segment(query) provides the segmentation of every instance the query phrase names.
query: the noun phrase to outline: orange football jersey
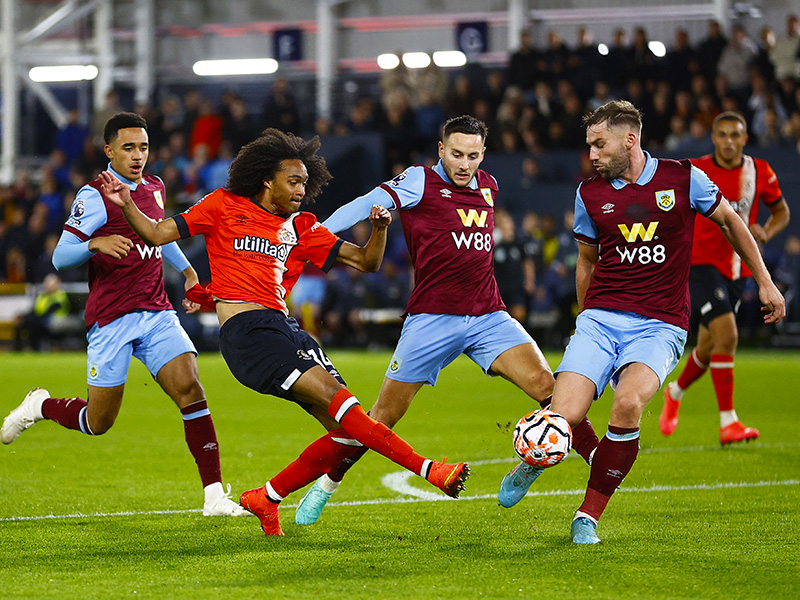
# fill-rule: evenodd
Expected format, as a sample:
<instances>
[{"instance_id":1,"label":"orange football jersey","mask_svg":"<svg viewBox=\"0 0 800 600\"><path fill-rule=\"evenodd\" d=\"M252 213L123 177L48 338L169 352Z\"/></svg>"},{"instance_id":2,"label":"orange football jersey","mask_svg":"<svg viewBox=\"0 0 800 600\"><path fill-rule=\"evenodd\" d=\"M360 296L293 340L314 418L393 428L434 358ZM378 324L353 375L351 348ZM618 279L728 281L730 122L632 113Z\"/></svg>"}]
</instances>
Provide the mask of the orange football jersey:
<instances>
[{"instance_id":1,"label":"orange football jersey","mask_svg":"<svg viewBox=\"0 0 800 600\"><path fill-rule=\"evenodd\" d=\"M217 189L196 204L174 218L182 238L200 234L205 237L212 279L209 290L216 299L232 302L252 302L289 314L285 300L298 278L307 260L326 272L333 266L343 241L320 224L313 214L306 212L278 215L270 213L253 199L237 196L223 189Z\"/></svg>"}]
</instances>

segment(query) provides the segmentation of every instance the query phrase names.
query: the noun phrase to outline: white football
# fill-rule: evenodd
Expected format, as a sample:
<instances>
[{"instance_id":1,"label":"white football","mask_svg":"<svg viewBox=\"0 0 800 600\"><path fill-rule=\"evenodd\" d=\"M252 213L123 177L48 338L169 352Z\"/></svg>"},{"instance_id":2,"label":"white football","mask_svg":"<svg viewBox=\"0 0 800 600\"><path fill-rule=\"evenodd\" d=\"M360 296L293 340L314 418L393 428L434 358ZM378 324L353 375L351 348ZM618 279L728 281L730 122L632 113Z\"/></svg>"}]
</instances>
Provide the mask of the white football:
<instances>
[{"instance_id":1,"label":"white football","mask_svg":"<svg viewBox=\"0 0 800 600\"><path fill-rule=\"evenodd\" d=\"M547 409L539 409L521 418L514 429L513 438L514 449L518 456L526 463L540 468L544 468L556 465L566 457L572 445L572 433L570 425L562 415Z\"/></svg>"}]
</instances>

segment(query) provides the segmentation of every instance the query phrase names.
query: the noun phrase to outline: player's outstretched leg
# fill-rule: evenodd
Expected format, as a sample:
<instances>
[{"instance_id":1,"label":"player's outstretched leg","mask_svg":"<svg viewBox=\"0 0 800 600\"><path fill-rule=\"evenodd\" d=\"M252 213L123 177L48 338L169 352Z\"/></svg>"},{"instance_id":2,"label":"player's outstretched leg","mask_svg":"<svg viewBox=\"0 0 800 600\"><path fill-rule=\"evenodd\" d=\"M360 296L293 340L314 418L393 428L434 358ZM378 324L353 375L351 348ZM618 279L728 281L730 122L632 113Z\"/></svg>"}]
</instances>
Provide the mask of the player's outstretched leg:
<instances>
[{"instance_id":1,"label":"player's outstretched leg","mask_svg":"<svg viewBox=\"0 0 800 600\"><path fill-rule=\"evenodd\" d=\"M601 542L596 533L597 522L590 517L579 512L575 516L571 524L570 535L573 543L580 544L596 544Z\"/></svg>"},{"instance_id":2,"label":"player's outstretched leg","mask_svg":"<svg viewBox=\"0 0 800 600\"><path fill-rule=\"evenodd\" d=\"M30 427L35 423L43 419L42 410L42 406L44 401L51 396L47 390L40 388L35 388L28 393L19 406L10 412L4 420L0 433L0 438L4 444L10 444L24 431Z\"/></svg>"},{"instance_id":3,"label":"player's outstretched leg","mask_svg":"<svg viewBox=\"0 0 800 600\"><path fill-rule=\"evenodd\" d=\"M259 518L265 535L283 536L284 534L280 526L279 513L279 505L283 498L274 493L268 482L265 486L247 491L241 494L240 500L241 506Z\"/></svg>"},{"instance_id":4,"label":"player's outstretched leg","mask_svg":"<svg viewBox=\"0 0 800 600\"><path fill-rule=\"evenodd\" d=\"M503 477L498 494L498 500L500 505L506 508L510 508L519 502L525 495L531 485L545 469L536 467L523 462L520 462L508 473Z\"/></svg>"},{"instance_id":5,"label":"player's outstretched leg","mask_svg":"<svg viewBox=\"0 0 800 600\"><path fill-rule=\"evenodd\" d=\"M373 419L366 414L357 399L346 388L342 388L334 395L328 408L329 414L341 424L347 434L368 448L381 454L401 466L425 478L428 482L437 487L449 496L456 498L463 489L470 472L468 465L464 462L452 464L446 463L446 457L442 462L428 459L415 452L409 444L384 424Z\"/></svg>"},{"instance_id":6,"label":"player's outstretched leg","mask_svg":"<svg viewBox=\"0 0 800 600\"><path fill-rule=\"evenodd\" d=\"M676 398L675 390L676 388L676 382L671 382L664 388L664 405L659 420L659 429L663 436L670 436L675 430L678 423L678 414L680 406L680 398Z\"/></svg>"}]
</instances>

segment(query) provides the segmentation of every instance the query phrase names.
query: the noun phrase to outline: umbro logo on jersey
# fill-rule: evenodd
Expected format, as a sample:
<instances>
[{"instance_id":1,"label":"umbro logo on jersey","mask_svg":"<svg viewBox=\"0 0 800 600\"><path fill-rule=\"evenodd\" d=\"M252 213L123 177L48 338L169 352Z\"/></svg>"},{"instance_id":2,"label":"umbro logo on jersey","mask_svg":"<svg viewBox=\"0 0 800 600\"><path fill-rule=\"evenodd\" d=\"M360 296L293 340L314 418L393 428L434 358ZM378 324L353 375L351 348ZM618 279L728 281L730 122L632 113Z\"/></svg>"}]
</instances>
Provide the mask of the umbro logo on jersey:
<instances>
[{"instance_id":1,"label":"umbro logo on jersey","mask_svg":"<svg viewBox=\"0 0 800 600\"><path fill-rule=\"evenodd\" d=\"M443 198L451 198L452 196L452 191L448 189L440 189L440 192Z\"/></svg>"},{"instance_id":2,"label":"umbro logo on jersey","mask_svg":"<svg viewBox=\"0 0 800 600\"><path fill-rule=\"evenodd\" d=\"M236 224L243 224L247 223L248 219L247 215L241 214L239 214L235 216Z\"/></svg>"},{"instance_id":3,"label":"umbro logo on jersey","mask_svg":"<svg viewBox=\"0 0 800 600\"><path fill-rule=\"evenodd\" d=\"M612 203L606 203L600 208L602 209L604 214L609 214L613 212L614 212L615 205Z\"/></svg>"}]
</instances>

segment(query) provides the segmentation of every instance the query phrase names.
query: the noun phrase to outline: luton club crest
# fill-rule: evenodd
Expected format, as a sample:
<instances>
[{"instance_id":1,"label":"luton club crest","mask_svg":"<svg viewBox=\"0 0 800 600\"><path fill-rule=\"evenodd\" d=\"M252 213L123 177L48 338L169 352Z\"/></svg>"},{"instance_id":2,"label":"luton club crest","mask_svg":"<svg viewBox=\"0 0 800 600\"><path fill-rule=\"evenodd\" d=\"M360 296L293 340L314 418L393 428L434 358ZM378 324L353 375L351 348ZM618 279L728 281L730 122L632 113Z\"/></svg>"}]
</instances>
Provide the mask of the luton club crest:
<instances>
[{"instance_id":1,"label":"luton club crest","mask_svg":"<svg viewBox=\"0 0 800 600\"><path fill-rule=\"evenodd\" d=\"M663 190L655 192L656 202L658 208L666 212L671 210L675 206L676 202L675 193L674 188L669 190Z\"/></svg>"}]
</instances>

